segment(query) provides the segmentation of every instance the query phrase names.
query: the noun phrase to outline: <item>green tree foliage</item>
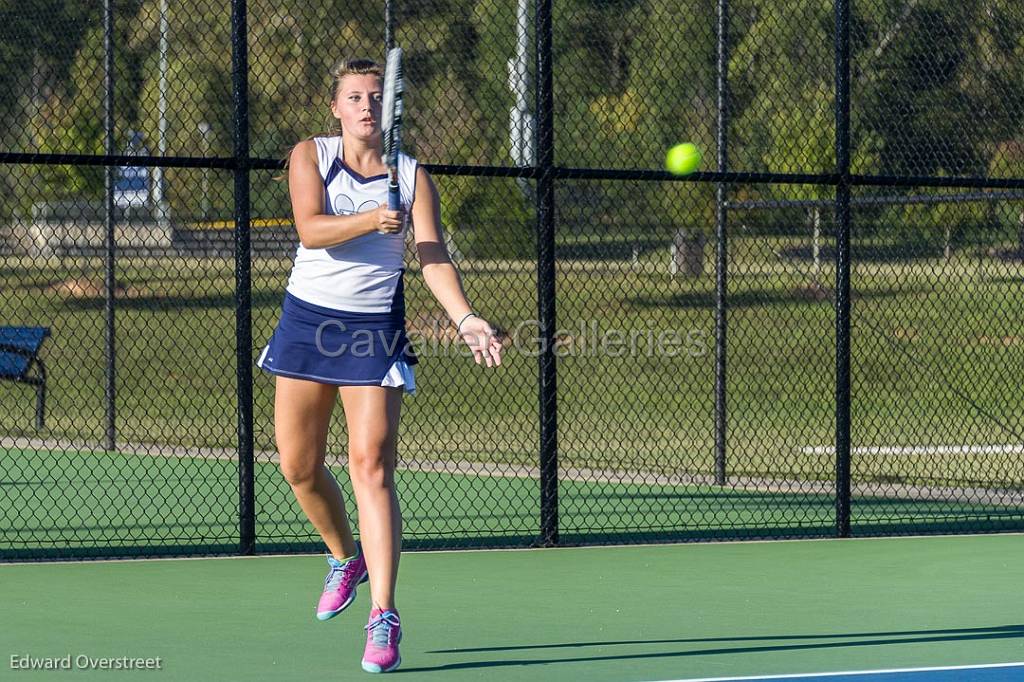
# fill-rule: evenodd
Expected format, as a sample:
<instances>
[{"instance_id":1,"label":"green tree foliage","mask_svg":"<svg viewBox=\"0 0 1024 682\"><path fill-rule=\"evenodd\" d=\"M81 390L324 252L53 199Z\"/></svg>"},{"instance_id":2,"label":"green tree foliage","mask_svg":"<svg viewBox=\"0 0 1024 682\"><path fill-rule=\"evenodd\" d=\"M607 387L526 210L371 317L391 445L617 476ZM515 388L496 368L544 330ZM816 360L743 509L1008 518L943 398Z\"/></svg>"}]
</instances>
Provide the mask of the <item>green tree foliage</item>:
<instances>
[{"instance_id":1,"label":"green tree foliage","mask_svg":"<svg viewBox=\"0 0 1024 682\"><path fill-rule=\"evenodd\" d=\"M1013 0L877 0L854 4L852 20L853 172L939 174L1015 173L1024 105L1024 14ZM705 152L704 169L714 169L716 112L716 1L710 0L562 0L554 4L555 163L579 167L660 168L668 145L692 141ZM834 169L833 4L820 0L732 0L730 20L730 170L823 173ZM399 41L407 50L407 148L422 160L437 163L502 165L511 164L509 62L516 50L516 1L436 0L401 4L396 15ZM97 6L65 0L28 0L0 10L0 56L5 60L0 105L8 148L93 152L102 150L102 34ZM343 56L383 57L382 8L337 1L249 0L251 149L253 156L279 158L298 140L326 130L330 65ZM176 155L232 154L230 12L220 2L169 3L166 153ZM650 229L636 220L710 230L714 206L711 185L618 183L580 183L560 194L560 228L577 232ZM160 0L117 2L117 130L141 129L151 150L158 150ZM507 236L512 256L532 249L532 196L527 186L449 177L441 185L446 217L468 244L488 245L488 230ZM102 190L102 174L95 169L48 168L31 182L30 191L97 198ZM197 170L168 169L165 174L173 215L192 216L198 213ZM278 217L289 212L286 187L270 181L271 172L253 175L256 217ZM231 174L217 171L211 192L223 218L231 206ZM770 189L773 198L828 198L830 187L777 187ZM907 217L897 209L876 212L870 225L899 232ZM966 221L985 221L992 211L962 211ZM938 207L922 222L939 221L949 213ZM531 48L529 86L533 93L535 56ZM199 123L211 125L207 148ZM9 189L17 185L6 170Z\"/></svg>"},{"instance_id":2,"label":"green tree foliage","mask_svg":"<svg viewBox=\"0 0 1024 682\"><path fill-rule=\"evenodd\" d=\"M90 49L86 44L86 27L100 21L99 7L93 3L79 3L72 0L25 0L0 3L0 62L5 66L0 71L0 118L5 124L0 129L0 144L8 150L49 152L57 151L97 152L92 140L103 119L95 120L90 111L71 101L82 88L89 89L92 83L77 80L87 76L74 66L78 55ZM95 187L97 172L66 167L34 167L0 165L3 198L0 202L0 219L9 220L14 216L27 217L32 204L48 194L63 196ZM103 106L100 98L94 106Z\"/></svg>"},{"instance_id":3,"label":"green tree foliage","mask_svg":"<svg viewBox=\"0 0 1024 682\"><path fill-rule=\"evenodd\" d=\"M834 166L834 76L830 5L816 0L795 0L782 7L769 0L750 0L737 12L749 22L735 27L741 32L731 50L730 83L734 100L732 154L736 168L792 173L824 172Z\"/></svg>"},{"instance_id":4,"label":"green tree foliage","mask_svg":"<svg viewBox=\"0 0 1024 682\"><path fill-rule=\"evenodd\" d=\"M996 144L1019 134L1024 110L1024 94L1019 86L1024 73L1024 14L1011 3L1000 0L969 0L952 4L938 0L918 0L895 21L883 12L869 18L873 34L880 36L879 46L865 55L870 69L862 69L857 77L863 84L861 105L866 126L880 135L883 142L879 172L887 173L937 174L985 174Z\"/></svg>"},{"instance_id":5,"label":"green tree foliage","mask_svg":"<svg viewBox=\"0 0 1024 682\"><path fill-rule=\"evenodd\" d=\"M1011 139L1019 139L1024 111L1024 94L1017 85L1024 76L1024 15L1016 4L1002 0L970 0L960 3L919 0L884 4L876 12L863 14L872 43L867 45L855 76L864 133L875 136L878 152L877 173L927 175L996 175L1013 162ZM962 206L892 207L882 212L873 229L895 240L936 246L977 240L999 231L999 209L980 202Z\"/></svg>"}]
</instances>

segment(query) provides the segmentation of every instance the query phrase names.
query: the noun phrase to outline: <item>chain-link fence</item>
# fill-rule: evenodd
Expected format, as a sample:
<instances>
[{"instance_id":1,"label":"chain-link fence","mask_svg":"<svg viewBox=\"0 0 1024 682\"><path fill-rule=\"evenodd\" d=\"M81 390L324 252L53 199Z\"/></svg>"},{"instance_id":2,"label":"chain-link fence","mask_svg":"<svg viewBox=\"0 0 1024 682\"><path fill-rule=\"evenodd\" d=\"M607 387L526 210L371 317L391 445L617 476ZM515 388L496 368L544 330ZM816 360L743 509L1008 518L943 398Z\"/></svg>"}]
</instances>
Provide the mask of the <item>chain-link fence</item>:
<instances>
[{"instance_id":1,"label":"chain-link fence","mask_svg":"<svg viewBox=\"0 0 1024 682\"><path fill-rule=\"evenodd\" d=\"M1017 530L1024 528L1024 456L1018 378L1023 375L1024 148L1024 8L1008 0L776 2L745 0L472 0L382 4L139 0L101 3L23 1L0 20L0 446L0 559L312 550L319 542L278 469L273 432L273 379L252 366L275 325L297 242L280 160L295 141L328 130L329 67L343 56L381 57L389 37L406 49L406 147L434 175L449 247L474 307L511 334L501 370L477 368L422 279L412 239L406 252L407 325L419 357L416 394L403 405L398 475L407 548ZM660 171L666 148L690 140L705 154L700 171L681 179ZM346 470L346 430L340 408L332 425L327 457L356 513Z\"/></svg>"}]
</instances>

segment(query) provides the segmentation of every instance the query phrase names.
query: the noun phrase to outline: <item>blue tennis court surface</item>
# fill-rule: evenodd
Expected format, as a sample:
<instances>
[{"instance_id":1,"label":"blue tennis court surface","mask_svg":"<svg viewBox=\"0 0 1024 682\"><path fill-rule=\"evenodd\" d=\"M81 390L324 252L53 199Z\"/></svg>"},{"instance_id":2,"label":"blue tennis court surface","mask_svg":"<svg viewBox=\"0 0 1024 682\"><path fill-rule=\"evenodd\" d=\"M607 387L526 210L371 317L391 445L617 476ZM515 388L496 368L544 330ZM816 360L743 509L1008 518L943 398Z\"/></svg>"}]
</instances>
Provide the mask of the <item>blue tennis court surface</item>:
<instances>
[{"instance_id":1,"label":"blue tennis court surface","mask_svg":"<svg viewBox=\"0 0 1024 682\"><path fill-rule=\"evenodd\" d=\"M843 672L809 674L735 677L695 678L666 681L662 682L756 682L760 681L783 682L1024 682L1024 663L1010 663L975 666Z\"/></svg>"}]
</instances>

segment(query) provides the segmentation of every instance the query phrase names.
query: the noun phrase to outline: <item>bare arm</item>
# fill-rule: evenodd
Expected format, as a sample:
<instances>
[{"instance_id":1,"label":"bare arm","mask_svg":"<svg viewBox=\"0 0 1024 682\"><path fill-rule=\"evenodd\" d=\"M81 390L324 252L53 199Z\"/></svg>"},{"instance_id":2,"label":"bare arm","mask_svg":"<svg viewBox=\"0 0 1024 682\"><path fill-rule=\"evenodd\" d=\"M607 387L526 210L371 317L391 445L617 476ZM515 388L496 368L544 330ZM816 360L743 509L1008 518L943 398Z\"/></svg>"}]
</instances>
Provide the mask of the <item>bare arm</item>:
<instances>
[{"instance_id":1,"label":"bare arm","mask_svg":"<svg viewBox=\"0 0 1024 682\"><path fill-rule=\"evenodd\" d=\"M418 168L415 197L412 209L412 217L417 251L424 279L432 293L445 310L454 325L462 321L460 329L461 337L473 351L477 364L485 360L488 367L501 364L502 341L490 324L482 318L474 316L466 317L472 310L466 297L459 274L451 261L442 234L439 196L436 188L428 173L423 168Z\"/></svg>"},{"instance_id":2,"label":"bare arm","mask_svg":"<svg viewBox=\"0 0 1024 682\"><path fill-rule=\"evenodd\" d=\"M424 279L433 294L455 324L472 310L465 295L459 274L452 263L442 236L440 216L440 204L436 187L425 170L417 168L416 194L412 209L412 215L417 253L421 266Z\"/></svg>"},{"instance_id":3,"label":"bare arm","mask_svg":"<svg viewBox=\"0 0 1024 682\"><path fill-rule=\"evenodd\" d=\"M323 213L324 201L324 189L318 166L315 142L310 139L298 144L292 152L289 164L289 189L295 225L300 241L305 248L324 248L336 245L375 231L388 232L398 232L401 228L400 212L389 211L384 207L350 215L332 215Z\"/></svg>"}]
</instances>

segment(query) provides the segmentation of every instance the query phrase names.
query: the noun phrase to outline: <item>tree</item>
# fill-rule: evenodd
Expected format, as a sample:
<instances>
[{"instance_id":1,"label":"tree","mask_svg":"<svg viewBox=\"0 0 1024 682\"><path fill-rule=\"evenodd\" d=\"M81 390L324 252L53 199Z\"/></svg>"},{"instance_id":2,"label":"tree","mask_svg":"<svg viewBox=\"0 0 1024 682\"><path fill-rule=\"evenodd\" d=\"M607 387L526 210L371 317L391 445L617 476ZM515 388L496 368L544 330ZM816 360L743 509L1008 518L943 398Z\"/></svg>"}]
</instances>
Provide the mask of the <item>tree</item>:
<instances>
[{"instance_id":1,"label":"tree","mask_svg":"<svg viewBox=\"0 0 1024 682\"><path fill-rule=\"evenodd\" d=\"M11 151L76 151L90 148L82 141L91 122L69 120L64 103L75 85L68 82L67 74L86 37L86 27L97 25L100 8L93 3L80 3L69 0L25 0L0 6L0 98L0 144ZM70 171L30 166L0 165L0 187L4 188L0 202L0 219L9 220L15 215L27 216L32 204L57 188L52 184ZM81 184L88 184L88 174L72 173L73 180Z\"/></svg>"}]
</instances>

